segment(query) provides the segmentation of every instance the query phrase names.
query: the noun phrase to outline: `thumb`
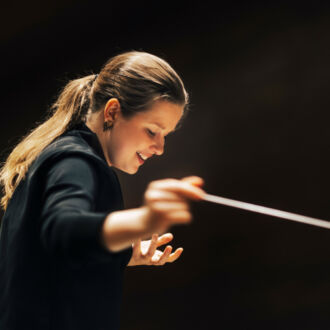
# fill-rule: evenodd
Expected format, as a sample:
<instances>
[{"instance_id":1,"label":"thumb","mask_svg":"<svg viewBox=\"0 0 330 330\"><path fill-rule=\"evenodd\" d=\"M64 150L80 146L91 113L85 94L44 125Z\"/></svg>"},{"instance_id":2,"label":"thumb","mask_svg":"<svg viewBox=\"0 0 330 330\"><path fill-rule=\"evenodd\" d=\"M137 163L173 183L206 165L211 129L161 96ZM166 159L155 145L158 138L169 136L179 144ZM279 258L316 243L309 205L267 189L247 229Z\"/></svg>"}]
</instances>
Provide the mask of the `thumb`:
<instances>
[{"instance_id":1,"label":"thumb","mask_svg":"<svg viewBox=\"0 0 330 330\"><path fill-rule=\"evenodd\" d=\"M201 187L204 185L204 180L201 178L197 176L187 176L189 177L185 177L181 179L183 181L188 183L192 185L200 188Z\"/></svg>"}]
</instances>

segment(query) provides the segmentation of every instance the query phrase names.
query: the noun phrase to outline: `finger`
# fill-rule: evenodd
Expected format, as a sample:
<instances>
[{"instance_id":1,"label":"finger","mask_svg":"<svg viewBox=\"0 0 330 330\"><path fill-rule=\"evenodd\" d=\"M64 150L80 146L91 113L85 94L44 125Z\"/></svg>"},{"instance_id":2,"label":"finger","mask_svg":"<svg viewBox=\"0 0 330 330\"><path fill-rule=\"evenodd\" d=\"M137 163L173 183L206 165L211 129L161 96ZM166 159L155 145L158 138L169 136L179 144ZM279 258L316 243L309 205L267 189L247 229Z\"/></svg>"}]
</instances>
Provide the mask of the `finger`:
<instances>
[{"instance_id":1,"label":"finger","mask_svg":"<svg viewBox=\"0 0 330 330\"><path fill-rule=\"evenodd\" d=\"M164 265L169 257L172 251L172 246L167 246L164 251L157 263L157 265Z\"/></svg>"},{"instance_id":2,"label":"finger","mask_svg":"<svg viewBox=\"0 0 330 330\"><path fill-rule=\"evenodd\" d=\"M158 238L158 234L156 233L152 235L152 240L151 238L150 244L148 250L146 254L146 257L151 258L154 254L156 250L157 246Z\"/></svg>"},{"instance_id":3,"label":"finger","mask_svg":"<svg viewBox=\"0 0 330 330\"><path fill-rule=\"evenodd\" d=\"M160 201L158 200L165 201L178 201L185 202L185 199L177 194L173 192L159 189L151 189L146 192L146 198L150 201Z\"/></svg>"},{"instance_id":4,"label":"finger","mask_svg":"<svg viewBox=\"0 0 330 330\"><path fill-rule=\"evenodd\" d=\"M167 261L168 262L172 263L173 262L177 260L181 255L183 251L183 248L178 248L174 253L170 254L170 255Z\"/></svg>"},{"instance_id":5,"label":"finger","mask_svg":"<svg viewBox=\"0 0 330 330\"><path fill-rule=\"evenodd\" d=\"M189 210L189 206L187 202L168 202L159 201L155 202L151 203L153 204L149 204L153 211L160 212L165 212L178 211L185 210L185 211Z\"/></svg>"},{"instance_id":6,"label":"finger","mask_svg":"<svg viewBox=\"0 0 330 330\"><path fill-rule=\"evenodd\" d=\"M133 248L132 257L139 257L141 253L141 239L136 240L133 244Z\"/></svg>"},{"instance_id":7,"label":"finger","mask_svg":"<svg viewBox=\"0 0 330 330\"><path fill-rule=\"evenodd\" d=\"M164 180L154 181L150 184L150 188L159 189L167 191L175 192L176 193L180 196L186 198L197 200L203 199L205 192L201 189L197 187L196 187L189 183L181 180L170 179L166 179Z\"/></svg>"},{"instance_id":8,"label":"finger","mask_svg":"<svg viewBox=\"0 0 330 330\"><path fill-rule=\"evenodd\" d=\"M180 180L183 181L184 181L189 183L197 187L202 187L204 185L204 181L201 177L195 176L187 176L189 177L185 177Z\"/></svg>"},{"instance_id":9,"label":"finger","mask_svg":"<svg viewBox=\"0 0 330 330\"><path fill-rule=\"evenodd\" d=\"M182 224L191 222L192 220L192 215L190 212L186 211L172 211L174 212L170 212L167 216L170 222L173 223L182 223Z\"/></svg>"},{"instance_id":10,"label":"finger","mask_svg":"<svg viewBox=\"0 0 330 330\"><path fill-rule=\"evenodd\" d=\"M173 238L173 234L169 233L166 233L164 234L158 238L157 245L158 248L160 246L166 244L172 240Z\"/></svg>"}]
</instances>

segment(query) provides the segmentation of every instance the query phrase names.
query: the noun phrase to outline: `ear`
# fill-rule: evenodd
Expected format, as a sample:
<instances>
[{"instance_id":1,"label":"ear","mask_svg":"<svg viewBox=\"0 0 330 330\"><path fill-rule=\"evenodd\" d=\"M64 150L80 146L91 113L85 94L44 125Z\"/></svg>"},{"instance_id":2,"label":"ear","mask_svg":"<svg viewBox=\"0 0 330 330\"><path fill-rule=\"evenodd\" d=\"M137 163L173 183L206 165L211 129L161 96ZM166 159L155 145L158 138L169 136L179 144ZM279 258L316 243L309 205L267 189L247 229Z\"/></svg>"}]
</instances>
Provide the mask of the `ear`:
<instances>
[{"instance_id":1,"label":"ear","mask_svg":"<svg viewBox=\"0 0 330 330\"><path fill-rule=\"evenodd\" d=\"M117 98L112 98L110 99L109 99L104 108L104 120L105 122L110 121L112 122L115 121L119 114L121 110L121 107L119 102Z\"/></svg>"}]
</instances>

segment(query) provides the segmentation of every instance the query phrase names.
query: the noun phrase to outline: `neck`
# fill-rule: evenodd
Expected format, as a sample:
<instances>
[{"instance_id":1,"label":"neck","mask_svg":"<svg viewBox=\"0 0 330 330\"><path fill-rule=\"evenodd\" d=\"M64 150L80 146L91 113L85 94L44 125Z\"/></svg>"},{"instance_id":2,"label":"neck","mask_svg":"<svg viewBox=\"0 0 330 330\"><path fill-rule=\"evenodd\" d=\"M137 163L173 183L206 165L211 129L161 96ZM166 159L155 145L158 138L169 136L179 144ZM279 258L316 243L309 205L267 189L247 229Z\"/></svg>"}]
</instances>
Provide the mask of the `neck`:
<instances>
[{"instance_id":1,"label":"neck","mask_svg":"<svg viewBox=\"0 0 330 330\"><path fill-rule=\"evenodd\" d=\"M85 123L88 128L96 134L102 148L103 152L104 155L108 165L112 166L106 147L107 135L111 133L108 131L104 132L103 129L103 119L101 115L104 114L100 111L89 115Z\"/></svg>"}]
</instances>

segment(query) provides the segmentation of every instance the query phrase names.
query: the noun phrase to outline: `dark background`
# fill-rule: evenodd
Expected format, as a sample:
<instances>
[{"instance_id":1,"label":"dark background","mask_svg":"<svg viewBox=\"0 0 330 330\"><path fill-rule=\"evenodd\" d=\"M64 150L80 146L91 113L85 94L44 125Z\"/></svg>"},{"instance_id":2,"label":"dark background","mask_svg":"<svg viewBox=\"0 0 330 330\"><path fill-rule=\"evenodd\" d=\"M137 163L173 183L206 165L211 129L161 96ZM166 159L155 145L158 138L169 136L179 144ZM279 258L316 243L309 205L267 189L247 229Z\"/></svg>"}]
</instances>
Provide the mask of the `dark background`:
<instances>
[{"instance_id":1,"label":"dark background","mask_svg":"<svg viewBox=\"0 0 330 330\"><path fill-rule=\"evenodd\" d=\"M194 174L204 178L206 191L222 196L330 220L329 192L330 138L329 125L330 47L330 7L326 1L295 2L281 1L233 1L212 3L207 1L194 2L142 1L128 2L59 0L50 2L32 0L2 4L0 33L1 47L1 113L0 148L2 162L17 140L45 117L47 109L67 80L93 72L97 73L109 57L128 50L144 50L165 58L182 77L191 96L191 111L180 130L168 138L165 155L147 162L134 177L119 172L127 208L141 205L144 190L151 180L169 177L179 178ZM271 217L202 202L193 204L194 220L191 225L172 227L174 248L184 247L183 255L177 262L161 267L127 268L122 309L122 330L151 329L330 329L330 231Z\"/></svg>"}]
</instances>

